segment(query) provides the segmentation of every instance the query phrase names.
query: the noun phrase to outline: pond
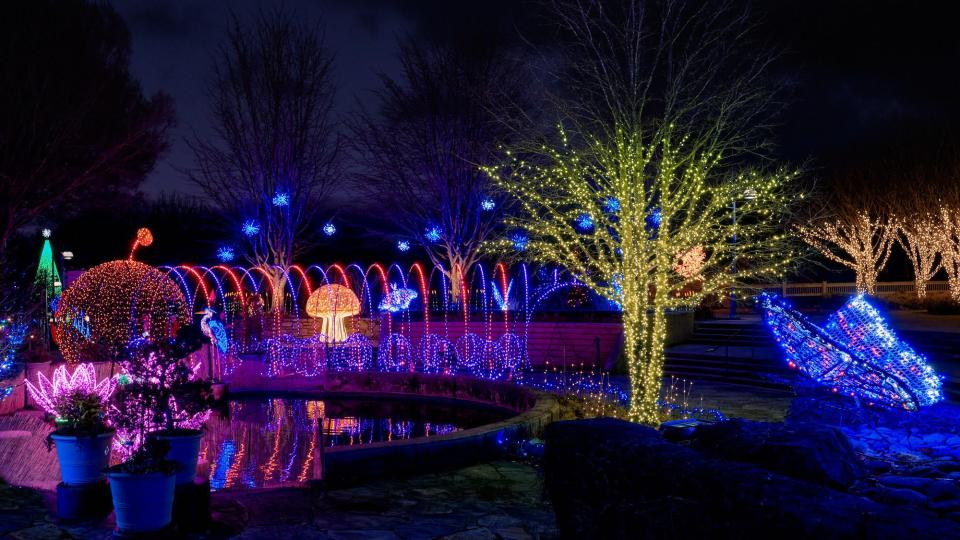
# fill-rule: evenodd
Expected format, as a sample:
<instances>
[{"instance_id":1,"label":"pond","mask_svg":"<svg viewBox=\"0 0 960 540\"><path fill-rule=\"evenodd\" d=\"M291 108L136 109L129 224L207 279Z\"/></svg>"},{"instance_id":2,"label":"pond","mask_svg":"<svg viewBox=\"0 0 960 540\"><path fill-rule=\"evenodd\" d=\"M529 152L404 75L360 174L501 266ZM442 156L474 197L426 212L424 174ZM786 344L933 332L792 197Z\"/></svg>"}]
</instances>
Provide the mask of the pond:
<instances>
[{"instance_id":1,"label":"pond","mask_svg":"<svg viewBox=\"0 0 960 540\"><path fill-rule=\"evenodd\" d=\"M358 446L436 436L504 420L513 413L500 408L455 402L405 398L317 399L283 396L239 398L229 402L225 411L210 417L201 449L201 460L208 463L212 490L297 486L319 477L323 451L332 447Z\"/></svg>"}]
</instances>

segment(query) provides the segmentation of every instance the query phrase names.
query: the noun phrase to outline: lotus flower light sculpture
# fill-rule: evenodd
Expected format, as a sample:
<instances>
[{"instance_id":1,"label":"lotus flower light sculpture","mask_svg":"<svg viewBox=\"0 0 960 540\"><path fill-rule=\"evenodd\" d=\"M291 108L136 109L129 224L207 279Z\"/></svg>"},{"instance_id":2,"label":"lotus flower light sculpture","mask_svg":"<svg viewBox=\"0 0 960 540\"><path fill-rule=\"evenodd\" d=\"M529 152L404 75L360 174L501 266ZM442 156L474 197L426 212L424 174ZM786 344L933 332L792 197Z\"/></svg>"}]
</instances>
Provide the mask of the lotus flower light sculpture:
<instances>
[{"instance_id":1,"label":"lotus flower light sculpture","mask_svg":"<svg viewBox=\"0 0 960 540\"><path fill-rule=\"evenodd\" d=\"M67 365L62 365L55 369L52 375L52 379L48 379L42 372L38 376L38 383L35 387L29 380L25 381L28 392L35 402L48 413L56 414L54 403L59 396L78 392L90 395L97 395L102 403L106 403L116 388L116 381L110 377L97 381L96 370L93 364L85 363L77 365L72 374L68 374Z\"/></svg>"}]
</instances>

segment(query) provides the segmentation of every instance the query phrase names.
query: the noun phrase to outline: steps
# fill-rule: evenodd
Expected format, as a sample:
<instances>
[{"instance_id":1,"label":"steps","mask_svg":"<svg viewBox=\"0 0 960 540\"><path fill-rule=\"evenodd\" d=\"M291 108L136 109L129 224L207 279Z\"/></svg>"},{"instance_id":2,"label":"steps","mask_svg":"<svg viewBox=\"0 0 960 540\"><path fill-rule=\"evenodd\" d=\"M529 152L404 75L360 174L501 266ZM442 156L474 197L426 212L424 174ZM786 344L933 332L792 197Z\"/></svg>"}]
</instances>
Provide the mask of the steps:
<instances>
[{"instance_id":1,"label":"steps","mask_svg":"<svg viewBox=\"0 0 960 540\"><path fill-rule=\"evenodd\" d=\"M773 341L762 321L725 321L699 321L695 323L693 335L680 347L674 347L666 350L665 374L689 380L697 380L789 392L796 374L779 361Z\"/></svg>"}]
</instances>

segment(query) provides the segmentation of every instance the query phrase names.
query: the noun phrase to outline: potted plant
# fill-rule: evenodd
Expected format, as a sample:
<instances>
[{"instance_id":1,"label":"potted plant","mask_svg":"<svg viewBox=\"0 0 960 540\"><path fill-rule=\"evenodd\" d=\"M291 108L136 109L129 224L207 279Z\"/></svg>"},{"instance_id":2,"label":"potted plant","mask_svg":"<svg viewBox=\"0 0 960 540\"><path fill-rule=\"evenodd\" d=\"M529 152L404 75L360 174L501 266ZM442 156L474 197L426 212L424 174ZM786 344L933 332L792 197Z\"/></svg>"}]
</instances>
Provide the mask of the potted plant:
<instances>
[{"instance_id":1,"label":"potted plant","mask_svg":"<svg viewBox=\"0 0 960 540\"><path fill-rule=\"evenodd\" d=\"M121 422L125 434L139 434L139 439L126 437L133 447L145 439L137 429L141 424L146 426L145 438L165 441L168 452L166 457L181 465L176 480L177 484L191 483L194 479L203 432L200 428L209 414L211 395L209 382L201 380L186 362L190 354L200 348L202 337L192 326L180 329L176 338L161 340L144 339L135 341L130 347L128 357L121 363L128 384L120 386L121 407L143 407L146 420L142 423L125 417Z\"/></svg>"},{"instance_id":2,"label":"potted plant","mask_svg":"<svg viewBox=\"0 0 960 540\"><path fill-rule=\"evenodd\" d=\"M176 482L176 474L180 467L177 463L166 458L169 448L168 442L148 438L126 461L107 470L115 513L116 525L121 533L144 533L162 530L171 523Z\"/></svg>"},{"instance_id":3,"label":"potted plant","mask_svg":"<svg viewBox=\"0 0 960 540\"><path fill-rule=\"evenodd\" d=\"M107 424L106 403L115 389L114 381L110 377L97 382L95 367L90 364L80 364L69 375L65 364L55 369L51 380L41 373L38 377L38 385L34 386L30 381L26 381L28 391L35 403L54 416L57 429L48 435L48 446L55 445L60 466L62 483L75 486L95 483L104 479L103 471L109 464L111 443L115 431Z\"/></svg>"}]
</instances>

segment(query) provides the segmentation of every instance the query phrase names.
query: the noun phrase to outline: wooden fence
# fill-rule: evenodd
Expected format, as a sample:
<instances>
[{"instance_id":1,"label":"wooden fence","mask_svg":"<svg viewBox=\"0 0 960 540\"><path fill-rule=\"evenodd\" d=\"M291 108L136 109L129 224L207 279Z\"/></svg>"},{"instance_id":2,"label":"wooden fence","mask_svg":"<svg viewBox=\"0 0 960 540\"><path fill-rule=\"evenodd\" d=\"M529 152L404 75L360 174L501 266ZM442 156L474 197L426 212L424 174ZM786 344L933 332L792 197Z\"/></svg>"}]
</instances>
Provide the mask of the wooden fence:
<instances>
[{"instance_id":1,"label":"wooden fence","mask_svg":"<svg viewBox=\"0 0 960 540\"><path fill-rule=\"evenodd\" d=\"M821 283L786 283L764 286L761 289L767 292L777 293L784 297L819 297L839 295L852 295L857 293L855 282L841 283L819 282ZM875 295L880 296L902 293L914 294L916 290L915 283L911 281L902 281L898 282L877 282ZM949 286L946 281L929 281L927 285L927 293L949 293Z\"/></svg>"}]
</instances>

